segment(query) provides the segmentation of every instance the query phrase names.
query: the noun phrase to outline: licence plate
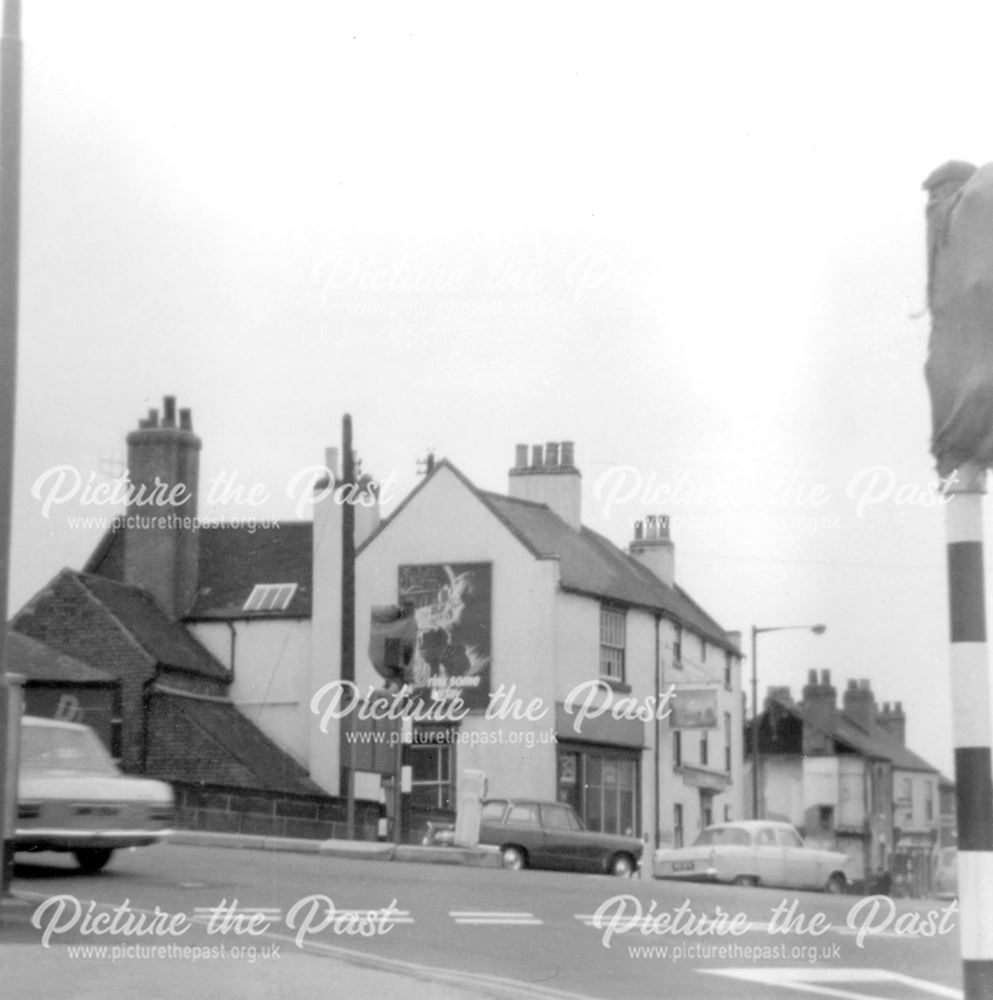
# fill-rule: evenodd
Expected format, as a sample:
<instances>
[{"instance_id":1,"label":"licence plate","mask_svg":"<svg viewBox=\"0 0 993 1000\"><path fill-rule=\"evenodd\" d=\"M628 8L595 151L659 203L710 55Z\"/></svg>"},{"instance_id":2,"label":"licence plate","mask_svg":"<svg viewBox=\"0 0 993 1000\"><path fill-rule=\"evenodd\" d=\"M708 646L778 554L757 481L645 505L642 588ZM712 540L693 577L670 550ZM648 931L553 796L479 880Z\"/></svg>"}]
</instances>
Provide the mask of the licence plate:
<instances>
[{"instance_id":1,"label":"licence plate","mask_svg":"<svg viewBox=\"0 0 993 1000\"><path fill-rule=\"evenodd\" d=\"M694 870L694 862L690 861L677 861L672 863L673 871L690 871Z\"/></svg>"}]
</instances>

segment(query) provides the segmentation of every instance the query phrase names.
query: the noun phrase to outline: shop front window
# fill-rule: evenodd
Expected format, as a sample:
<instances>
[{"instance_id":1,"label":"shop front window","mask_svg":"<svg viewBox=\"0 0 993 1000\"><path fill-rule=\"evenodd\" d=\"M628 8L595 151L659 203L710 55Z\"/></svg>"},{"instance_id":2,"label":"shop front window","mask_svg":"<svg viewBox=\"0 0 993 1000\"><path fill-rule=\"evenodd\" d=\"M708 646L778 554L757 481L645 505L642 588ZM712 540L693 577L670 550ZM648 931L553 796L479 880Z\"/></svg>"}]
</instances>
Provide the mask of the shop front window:
<instances>
[{"instance_id":1,"label":"shop front window","mask_svg":"<svg viewBox=\"0 0 993 1000\"><path fill-rule=\"evenodd\" d=\"M589 831L634 835L638 827L638 762L634 756L601 753L591 750L560 750L558 757L558 800L571 804Z\"/></svg>"},{"instance_id":2,"label":"shop front window","mask_svg":"<svg viewBox=\"0 0 993 1000\"><path fill-rule=\"evenodd\" d=\"M409 749L412 776L411 805L417 809L434 809L451 810L455 808L454 776L456 772L454 759L455 743L448 738L449 730L415 730L414 740Z\"/></svg>"}]
</instances>

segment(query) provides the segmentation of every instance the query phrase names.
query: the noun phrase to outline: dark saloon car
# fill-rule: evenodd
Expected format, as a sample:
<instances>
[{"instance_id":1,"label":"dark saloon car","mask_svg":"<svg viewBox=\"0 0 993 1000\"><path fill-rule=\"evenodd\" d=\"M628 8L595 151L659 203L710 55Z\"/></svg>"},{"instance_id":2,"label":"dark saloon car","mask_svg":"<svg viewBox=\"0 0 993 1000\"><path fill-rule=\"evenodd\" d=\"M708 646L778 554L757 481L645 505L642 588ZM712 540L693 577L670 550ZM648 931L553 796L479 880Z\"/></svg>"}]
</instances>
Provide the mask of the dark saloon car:
<instances>
[{"instance_id":1,"label":"dark saloon car","mask_svg":"<svg viewBox=\"0 0 993 1000\"><path fill-rule=\"evenodd\" d=\"M51 851L72 852L82 869L95 872L108 863L115 849L152 844L167 837L175 815L172 787L160 781L122 775L94 731L85 725L25 716L22 720L17 822L14 841L15 851Z\"/></svg>"},{"instance_id":2,"label":"dark saloon car","mask_svg":"<svg viewBox=\"0 0 993 1000\"><path fill-rule=\"evenodd\" d=\"M497 846L501 851L504 867L515 870L525 867L613 874L629 878L638 869L644 844L634 837L586 831L570 804L529 800L492 799L483 803L480 830L480 844Z\"/></svg>"}]
</instances>

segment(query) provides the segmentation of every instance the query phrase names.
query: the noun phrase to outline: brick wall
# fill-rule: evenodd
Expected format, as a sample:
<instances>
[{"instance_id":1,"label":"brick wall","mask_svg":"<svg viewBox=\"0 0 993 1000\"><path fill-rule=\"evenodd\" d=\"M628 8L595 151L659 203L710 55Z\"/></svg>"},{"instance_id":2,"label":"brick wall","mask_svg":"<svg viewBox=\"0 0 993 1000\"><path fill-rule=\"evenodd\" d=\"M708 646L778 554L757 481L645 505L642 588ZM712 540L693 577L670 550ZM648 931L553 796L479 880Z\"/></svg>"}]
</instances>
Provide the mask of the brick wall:
<instances>
[{"instance_id":1,"label":"brick wall","mask_svg":"<svg viewBox=\"0 0 993 1000\"><path fill-rule=\"evenodd\" d=\"M143 684L154 676L155 662L123 630L115 625L107 613L69 572L62 572L16 615L11 624L15 631L36 639L59 651L76 658L120 680L122 705L121 763L125 771L140 772L144 731Z\"/></svg>"},{"instance_id":2,"label":"brick wall","mask_svg":"<svg viewBox=\"0 0 993 1000\"><path fill-rule=\"evenodd\" d=\"M204 786L173 782L177 798L177 828L206 831L320 839L352 839L346 823L346 804L344 800L329 797L288 795L284 793L254 791L222 786ZM378 819L383 813L379 803L360 801L356 803L357 839L376 840L378 833Z\"/></svg>"}]
</instances>

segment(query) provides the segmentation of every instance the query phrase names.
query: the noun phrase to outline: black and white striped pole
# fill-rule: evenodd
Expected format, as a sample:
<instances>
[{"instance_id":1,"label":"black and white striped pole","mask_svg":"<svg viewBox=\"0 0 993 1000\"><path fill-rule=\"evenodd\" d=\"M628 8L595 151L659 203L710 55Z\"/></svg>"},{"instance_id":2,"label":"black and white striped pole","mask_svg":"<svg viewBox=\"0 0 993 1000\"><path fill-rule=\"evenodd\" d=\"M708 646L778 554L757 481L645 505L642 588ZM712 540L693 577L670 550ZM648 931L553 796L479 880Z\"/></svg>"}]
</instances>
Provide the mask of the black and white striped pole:
<instances>
[{"instance_id":1,"label":"black and white striped pole","mask_svg":"<svg viewBox=\"0 0 993 1000\"><path fill-rule=\"evenodd\" d=\"M986 634L983 564L983 505L986 469L970 463L960 467L946 488L946 518L951 650L950 654L957 804L960 923L964 1000L987 1000L993 996L993 771L991 767L991 689Z\"/></svg>"},{"instance_id":2,"label":"black and white striped pole","mask_svg":"<svg viewBox=\"0 0 993 1000\"><path fill-rule=\"evenodd\" d=\"M993 996L993 775L990 770L993 709L986 631L983 555L983 513L987 470L993 467L993 163L978 167L962 161L950 161L933 171L922 185L927 192L928 304L932 323L925 370L932 410L931 450L944 485L950 618L950 658L957 807L960 926L964 1000L987 1000Z\"/></svg>"}]
</instances>

